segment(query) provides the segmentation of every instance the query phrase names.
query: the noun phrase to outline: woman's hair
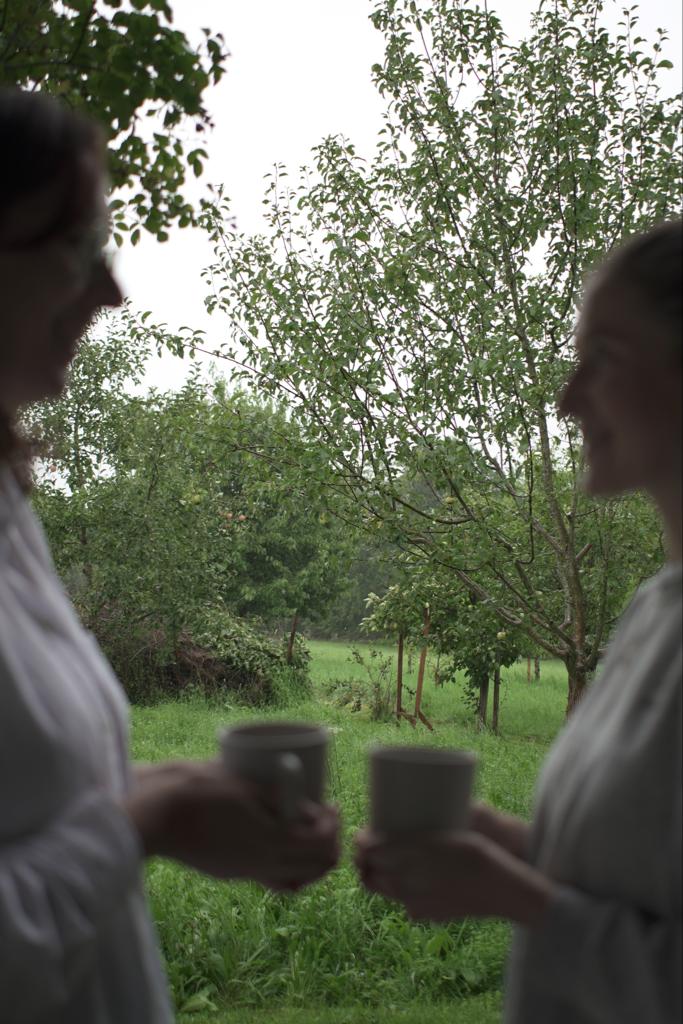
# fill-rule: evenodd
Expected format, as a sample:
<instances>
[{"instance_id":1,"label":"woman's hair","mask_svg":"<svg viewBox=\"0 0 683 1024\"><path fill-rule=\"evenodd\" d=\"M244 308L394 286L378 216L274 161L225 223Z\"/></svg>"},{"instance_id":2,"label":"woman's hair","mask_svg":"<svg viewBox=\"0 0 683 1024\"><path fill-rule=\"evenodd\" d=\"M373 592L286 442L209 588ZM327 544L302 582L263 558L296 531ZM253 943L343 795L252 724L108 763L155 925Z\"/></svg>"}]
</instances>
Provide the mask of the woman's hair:
<instances>
[{"instance_id":1,"label":"woman's hair","mask_svg":"<svg viewBox=\"0 0 683 1024\"><path fill-rule=\"evenodd\" d=\"M5 213L17 202L48 185L62 180L62 200L55 219L41 228L39 235L23 244L38 245L56 235L78 217L82 209L83 193L78 186L83 178L80 159L84 153L90 151L98 153L102 152L102 136L99 128L91 121L45 94L14 89L0 89L0 151L3 155L0 165L0 233Z\"/></svg>"},{"instance_id":2,"label":"woman's hair","mask_svg":"<svg viewBox=\"0 0 683 1024\"><path fill-rule=\"evenodd\" d=\"M5 218L13 206L44 187L56 182L63 183L60 203L55 218L41 227L37 236L24 242L24 246L37 246L49 240L78 219L84 200L84 190L79 187L83 174L81 158L87 152L101 153L103 148L101 131L94 123L43 93L27 92L17 89L0 89L0 236ZM15 426L0 409L0 461L8 461L25 480L28 455L27 447L19 437Z\"/></svg>"},{"instance_id":3,"label":"woman's hair","mask_svg":"<svg viewBox=\"0 0 683 1024\"><path fill-rule=\"evenodd\" d=\"M683 352L682 336L683 326L683 221L678 219L663 222L646 232L631 238L613 252L597 272L597 285L614 283L626 287L635 294L653 316L670 332L679 357Z\"/></svg>"}]
</instances>

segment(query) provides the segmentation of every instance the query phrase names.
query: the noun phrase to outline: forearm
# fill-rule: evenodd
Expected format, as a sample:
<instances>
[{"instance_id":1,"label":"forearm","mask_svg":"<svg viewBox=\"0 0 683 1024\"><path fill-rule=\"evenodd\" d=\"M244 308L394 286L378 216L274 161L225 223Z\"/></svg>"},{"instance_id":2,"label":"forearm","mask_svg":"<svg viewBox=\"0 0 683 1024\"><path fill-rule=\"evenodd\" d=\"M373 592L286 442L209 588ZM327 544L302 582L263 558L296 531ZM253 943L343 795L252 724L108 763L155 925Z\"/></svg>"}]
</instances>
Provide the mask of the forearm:
<instances>
[{"instance_id":1,"label":"forearm","mask_svg":"<svg viewBox=\"0 0 683 1024\"><path fill-rule=\"evenodd\" d=\"M530 842L530 825L521 819L498 811L483 803L475 803L472 808L470 823L470 828L474 831L480 833L505 850L514 857L523 861L528 861Z\"/></svg>"},{"instance_id":2,"label":"forearm","mask_svg":"<svg viewBox=\"0 0 683 1024\"><path fill-rule=\"evenodd\" d=\"M128 817L139 838L145 858L160 855L171 854L172 850L168 849L168 833L176 804L182 795L192 768L187 762L170 761L157 763L135 762L132 767L133 783L131 790L121 802L121 807Z\"/></svg>"},{"instance_id":3,"label":"forearm","mask_svg":"<svg viewBox=\"0 0 683 1024\"><path fill-rule=\"evenodd\" d=\"M226 773L219 761L190 761L161 764L153 771L142 771L121 805L138 836L146 857L159 856L172 859L216 877L254 880L279 891L296 889L321 877L338 862L338 813L331 807L304 803L304 818L295 824L286 824L270 811L266 799L268 790Z\"/></svg>"},{"instance_id":4,"label":"forearm","mask_svg":"<svg viewBox=\"0 0 683 1024\"><path fill-rule=\"evenodd\" d=\"M542 926L556 893L556 885L537 869L504 850L501 855L501 860L505 860L501 873L496 895L497 905L495 915L530 929L538 929Z\"/></svg>"}]
</instances>

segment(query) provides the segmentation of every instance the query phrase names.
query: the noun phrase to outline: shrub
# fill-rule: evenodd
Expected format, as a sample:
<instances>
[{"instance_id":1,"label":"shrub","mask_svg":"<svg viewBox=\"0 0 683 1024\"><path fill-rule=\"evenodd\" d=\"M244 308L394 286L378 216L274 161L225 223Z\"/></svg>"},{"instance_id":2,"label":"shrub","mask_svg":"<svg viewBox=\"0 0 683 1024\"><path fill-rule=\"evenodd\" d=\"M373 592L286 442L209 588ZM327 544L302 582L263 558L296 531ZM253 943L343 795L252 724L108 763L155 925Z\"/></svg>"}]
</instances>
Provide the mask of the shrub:
<instances>
[{"instance_id":1,"label":"shrub","mask_svg":"<svg viewBox=\"0 0 683 1024\"><path fill-rule=\"evenodd\" d=\"M391 656L386 656L376 649L371 649L368 655L364 655L358 649L353 649L349 659L363 670L364 675L331 680L328 686L328 694L335 705L354 712L367 711L373 721L386 721L392 717L394 701L394 688L392 672L393 660Z\"/></svg>"},{"instance_id":2,"label":"shrub","mask_svg":"<svg viewBox=\"0 0 683 1024\"><path fill-rule=\"evenodd\" d=\"M111 621L102 622L102 635L98 637L133 702L148 702L194 689L210 696L228 691L240 700L251 705L285 703L306 696L310 691L309 661L310 655L303 639L297 637L292 664L286 665L285 645L264 635L254 624L238 618L222 609L209 609L197 622L180 632L175 643L169 644L163 631L149 627L116 631L111 629Z\"/></svg>"}]
</instances>

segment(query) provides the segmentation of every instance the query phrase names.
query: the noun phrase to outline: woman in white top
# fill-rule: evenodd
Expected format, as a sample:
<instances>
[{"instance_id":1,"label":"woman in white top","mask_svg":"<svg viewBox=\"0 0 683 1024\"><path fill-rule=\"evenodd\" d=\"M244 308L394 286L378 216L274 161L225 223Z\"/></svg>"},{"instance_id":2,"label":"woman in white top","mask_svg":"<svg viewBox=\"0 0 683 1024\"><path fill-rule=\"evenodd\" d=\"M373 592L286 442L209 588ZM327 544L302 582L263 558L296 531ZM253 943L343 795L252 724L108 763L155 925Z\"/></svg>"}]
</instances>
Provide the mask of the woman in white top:
<instances>
[{"instance_id":1,"label":"woman in white top","mask_svg":"<svg viewBox=\"0 0 683 1024\"><path fill-rule=\"evenodd\" d=\"M483 805L475 807L468 833L397 843L365 832L358 839L358 863L368 887L403 902L412 918L444 921L464 915L505 917L517 925L506 979L505 1020L509 1024L681 1024L681 844L682 604L681 599L682 223L670 221L616 251L590 282L578 328L578 364L560 402L560 414L577 418L584 435L589 493L609 497L636 490L645 491L658 506L667 540L669 562L659 574L639 590L615 633L597 680L554 745L541 776L531 826Z\"/></svg>"},{"instance_id":2,"label":"woman in white top","mask_svg":"<svg viewBox=\"0 0 683 1024\"><path fill-rule=\"evenodd\" d=\"M82 629L54 572L41 531L26 500L27 462L13 422L25 404L59 395L82 332L100 307L120 305L122 296L102 251L107 238L103 180L103 149L98 131L88 122L41 95L0 90L0 1021L10 1024L168 1024L173 1016L141 885L145 856L168 856L221 878L252 878L277 890L295 889L322 876L336 862L338 821L333 808L310 806L305 824L286 829L266 811L267 796L222 773L217 763L173 763L137 770L130 764L127 747L127 707L122 691L91 635Z\"/></svg>"}]
</instances>

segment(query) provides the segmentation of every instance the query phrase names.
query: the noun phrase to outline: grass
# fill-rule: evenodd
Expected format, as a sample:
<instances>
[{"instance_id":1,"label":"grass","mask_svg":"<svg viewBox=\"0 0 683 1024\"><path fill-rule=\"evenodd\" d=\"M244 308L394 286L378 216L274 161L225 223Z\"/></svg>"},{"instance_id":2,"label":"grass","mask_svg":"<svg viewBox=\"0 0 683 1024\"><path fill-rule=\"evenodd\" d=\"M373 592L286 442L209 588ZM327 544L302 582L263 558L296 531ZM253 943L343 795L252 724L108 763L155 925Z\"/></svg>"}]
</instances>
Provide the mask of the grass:
<instances>
[{"instance_id":1,"label":"grass","mask_svg":"<svg viewBox=\"0 0 683 1024\"><path fill-rule=\"evenodd\" d=\"M540 683L527 684L525 666L514 666L503 674L500 737L476 731L460 685L433 686L433 664L429 666L423 706L436 731L388 722L373 722L365 712L354 714L329 702L332 681L364 673L362 667L349 660L349 647L339 643L313 642L312 651L313 697L296 706L261 712L199 699L133 709L133 753L139 759L213 756L219 727L256 716L323 721L333 732L329 793L343 808L346 854L337 872L295 897L272 895L251 884L219 884L166 862L153 862L148 869L148 889L180 1020L200 1024L306 1024L352 1024L424 1021L427 1005L431 1024L444 1020L488 1024L499 1019L500 990L509 930L503 922L466 920L446 927L410 924L401 909L360 888L347 851L351 836L367 819L365 752L375 742L412 742L463 747L477 751L480 765L477 786L480 795L500 808L528 816L534 781L547 747L563 721L566 679L560 666L545 663ZM413 657L405 683L414 689L416 661ZM381 656L394 656L386 646Z\"/></svg>"},{"instance_id":2,"label":"grass","mask_svg":"<svg viewBox=\"0 0 683 1024\"><path fill-rule=\"evenodd\" d=\"M180 1014L177 1024L425 1024L426 1007L423 1003L412 1006L361 1007L316 1008L312 1009L290 1008L257 1011L239 1010L226 1010L218 1014ZM500 1020L501 1000L498 994L489 994L462 1001L428 1006L429 1024L497 1024Z\"/></svg>"}]
</instances>

